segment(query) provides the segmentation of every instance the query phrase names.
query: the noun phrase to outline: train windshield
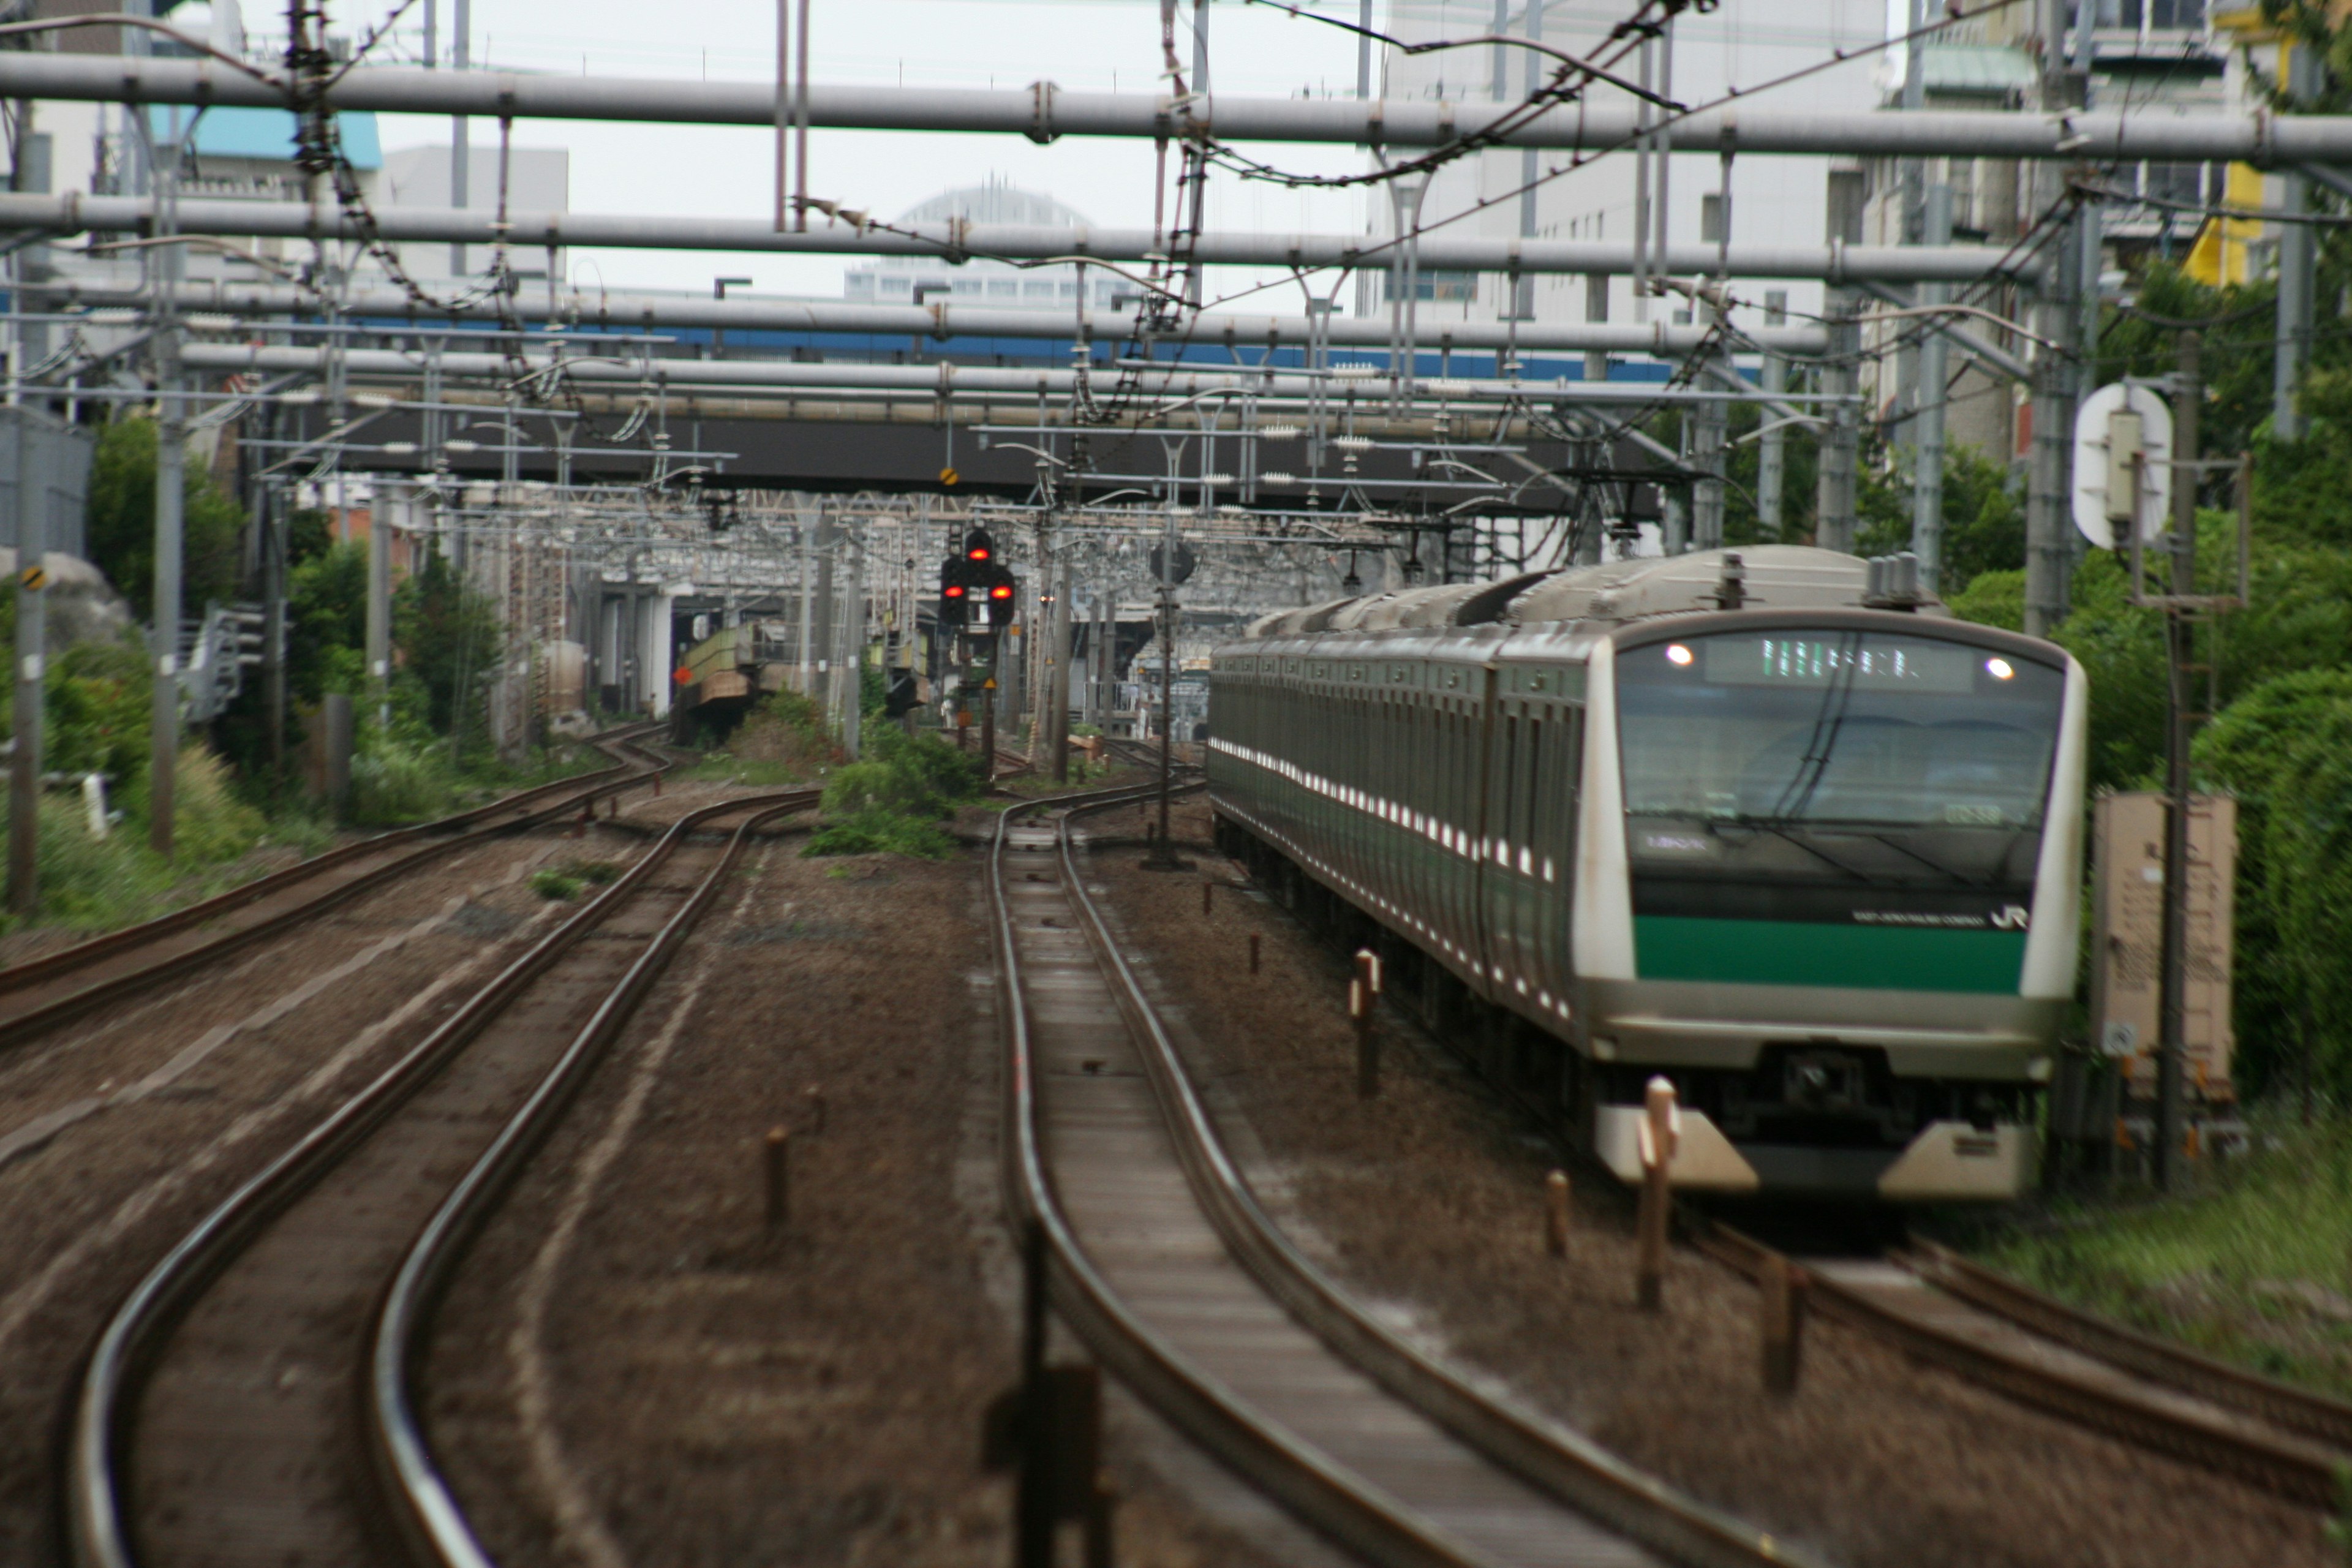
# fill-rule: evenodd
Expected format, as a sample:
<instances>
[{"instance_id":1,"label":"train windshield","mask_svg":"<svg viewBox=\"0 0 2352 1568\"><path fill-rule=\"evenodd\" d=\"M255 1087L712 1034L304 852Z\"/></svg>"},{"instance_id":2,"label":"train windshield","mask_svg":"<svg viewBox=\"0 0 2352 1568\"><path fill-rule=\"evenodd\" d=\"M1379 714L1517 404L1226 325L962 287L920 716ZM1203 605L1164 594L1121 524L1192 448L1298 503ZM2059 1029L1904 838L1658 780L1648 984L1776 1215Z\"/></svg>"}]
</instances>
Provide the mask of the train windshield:
<instances>
[{"instance_id":1,"label":"train windshield","mask_svg":"<svg viewBox=\"0 0 2352 1568\"><path fill-rule=\"evenodd\" d=\"M1636 865L1699 870L1698 862L1763 862L1797 869L1932 881L2009 880L1999 870L2042 826L2064 684L2062 670L1969 644L1875 631L1773 629L1696 637L1620 650L1616 678L1625 796Z\"/></svg>"}]
</instances>

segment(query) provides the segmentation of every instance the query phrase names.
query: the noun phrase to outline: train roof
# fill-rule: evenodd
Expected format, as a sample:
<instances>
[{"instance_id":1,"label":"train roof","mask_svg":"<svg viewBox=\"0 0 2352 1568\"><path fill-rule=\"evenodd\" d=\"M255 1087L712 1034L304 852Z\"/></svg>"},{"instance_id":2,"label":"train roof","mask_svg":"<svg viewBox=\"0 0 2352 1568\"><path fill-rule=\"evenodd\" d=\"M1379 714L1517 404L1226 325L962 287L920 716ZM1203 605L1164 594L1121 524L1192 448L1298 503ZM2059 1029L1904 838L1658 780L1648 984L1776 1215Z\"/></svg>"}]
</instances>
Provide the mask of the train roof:
<instances>
[{"instance_id":1,"label":"train roof","mask_svg":"<svg viewBox=\"0 0 2352 1568\"><path fill-rule=\"evenodd\" d=\"M1582 621L1617 622L1724 608L1727 570L1738 567L1739 604L1764 610L1863 607L1870 584L1870 563L1851 554L1804 546L1767 544L1561 569L1493 582L1397 590L1270 614L1251 624L1247 635L1253 638L1342 632L1487 625L1533 625ZM1944 613L1939 603L1926 597L1916 608L1930 615Z\"/></svg>"}]
</instances>

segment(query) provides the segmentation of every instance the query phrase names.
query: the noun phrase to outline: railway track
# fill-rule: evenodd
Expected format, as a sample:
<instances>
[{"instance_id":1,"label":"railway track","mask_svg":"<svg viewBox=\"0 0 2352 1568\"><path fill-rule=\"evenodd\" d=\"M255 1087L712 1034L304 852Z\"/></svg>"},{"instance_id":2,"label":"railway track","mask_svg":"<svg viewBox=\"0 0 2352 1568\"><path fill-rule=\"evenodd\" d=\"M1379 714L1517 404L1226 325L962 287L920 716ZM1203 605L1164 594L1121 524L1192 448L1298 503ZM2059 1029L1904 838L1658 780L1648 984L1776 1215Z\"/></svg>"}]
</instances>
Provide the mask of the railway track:
<instances>
[{"instance_id":1,"label":"railway track","mask_svg":"<svg viewBox=\"0 0 2352 1568\"><path fill-rule=\"evenodd\" d=\"M2352 1405L2274 1382L2080 1310L1937 1246L1921 1244L1864 1258L1797 1258L1812 1310L2030 1406L2312 1506L2334 1509L2339 1500L2339 1477L2352 1462ZM1772 1249L1728 1227L1701 1220L1699 1246L1720 1261L1752 1278Z\"/></svg>"},{"instance_id":2,"label":"railway track","mask_svg":"<svg viewBox=\"0 0 2352 1568\"><path fill-rule=\"evenodd\" d=\"M484 837L558 818L656 776L672 764L643 745L663 727L644 724L597 738L595 742L613 761L612 767L526 789L471 810L337 847L291 867L151 921L0 971L0 1043L17 1046L96 1009L205 967Z\"/></svg>"},{"instance_id":3,"label":"railway track","mask_svg":"<svg viewBox=\"0 0 2352 1568\"><path fill-rule=\"evenodd\" d=\"M1044 1237L1051 1302L1098 1360L1196 1443L1318 1530L1371 1563L1421 1568L1549 1564L1753 1564L1807 1561L1802 1552L1677 1494L1572 1433L1488 1395L1373 1321L1285 1237L1262 1211L1220 1143L1166 1031L1087 894L1069 818L1076 812L1128 805L1152 795L1149 786L1035 803L1003 814L992 848L991 887L1007 1053L1006 1189L1013 1219Z\"/></svg>"},{"instance_id":4,"label":"railway track","mask_svg":"<svg viewBox=\"0 0 2352 1568\"><path fill-rule=\"evenodd\" d=\"M414 1363L435 1299L474 1233L726 879L756 826L817 804L818 791L796 790L740 799L686 815L614 885L517 959L433 1032L211 1212L153 1268L113 1314L89 1361L75 1405L61 1500L78 1568L290 1562L481 1563L486 1561L436 1468L414 1409ZM740 818L723 839L704 830Z\"/></svg>"}]
</instances>

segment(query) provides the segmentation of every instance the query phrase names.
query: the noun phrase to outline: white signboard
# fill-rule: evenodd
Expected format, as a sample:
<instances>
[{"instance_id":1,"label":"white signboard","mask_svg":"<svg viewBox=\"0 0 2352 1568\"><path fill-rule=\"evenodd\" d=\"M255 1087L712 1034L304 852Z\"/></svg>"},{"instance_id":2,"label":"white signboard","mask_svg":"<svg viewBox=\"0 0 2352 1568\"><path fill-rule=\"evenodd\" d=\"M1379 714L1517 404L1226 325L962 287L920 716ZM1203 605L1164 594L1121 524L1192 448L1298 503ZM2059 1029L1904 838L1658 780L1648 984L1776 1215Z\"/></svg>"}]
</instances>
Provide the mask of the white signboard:
<instances>
[{"instance_id":1,"label":"white signboard","mask_svg":"<svg viewBox=\"0 0 2352 1568\"><path fill-rule=\"evenodd\" d=\"M2164 398L2150 386L2116 383L2097 389L2080 405L2075 423L2072 509L2075 528L2096 547L2114 550L2119 542L2111 517L2127 512L2129 501L2121 496L2109 505L2109 437L2115 413L2126 409L2138 415L2144 459L2140 467L2140 493L2137 499L2137 533L2144 542L2154 539L2168 525L2172 489L2172 417Z\"/></svg>"}]
</instances>

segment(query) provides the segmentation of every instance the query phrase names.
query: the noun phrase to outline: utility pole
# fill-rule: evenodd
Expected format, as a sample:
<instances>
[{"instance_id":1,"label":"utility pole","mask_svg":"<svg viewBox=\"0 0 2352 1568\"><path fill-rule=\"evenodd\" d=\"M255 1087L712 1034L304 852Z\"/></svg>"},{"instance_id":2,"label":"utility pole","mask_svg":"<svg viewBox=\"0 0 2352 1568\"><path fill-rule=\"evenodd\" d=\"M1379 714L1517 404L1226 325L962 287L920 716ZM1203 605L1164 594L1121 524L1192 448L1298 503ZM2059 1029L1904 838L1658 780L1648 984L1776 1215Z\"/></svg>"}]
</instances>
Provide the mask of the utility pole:
<instances>
[{"instance_id":1,"label":"utility pole","mask_svg":"<svg viewBox=\"0 0 2352 1568\"><path fill-rule=\"evenodd\" d=\"M1061 554L1055 593L1053 623L1049 646L1053 672L1047 690L1052 737L1053 775L1056 783L1066 783L1068 778L1070 679L1073 650L1073 609L1074 576L1066 548Z\"/></svg>"},{"instance_id":2,"label":"utility pole","mask_svg":"<svg viewBox=\"0 0 2352 1568\"><path fill-rule=\"evenodd\" d=\"M1943 552L1943 472L1946 440L1946 389L1948 379L1948 340L1943 331L1927 331L1915 352L1917 370L1912 491L1913 508L1912 549L1916 558L1920 586L1931 595L1938 589ZM1950 243L1953 194L1948 182L1938 181L1927 187L1923 204L1922 243L1932 247ZM1922 282L1916 294L1921 307L1935 307L1947 303L1947 289L1941 284ZM1930 318L1930 327L1943 324Z\"/></svg>"},{"instance_id":3,"label":"utility pole","mask_svg":"<svg viewBox=\"0 0 2352 1568\"><path fill-rule=\"evenodd\" d=\"M2199 478L2201 333L2188 330L2179 334L2175 381L2170 599L2164 606L2168 657L2163 910L2159 962L2161 992L2157 1117L2153 1173L2158 1189L2170 1191L2183 1150L2189 804L2190 680L2193 629L2187 600L2195 591L2196 513Z\"/></svg>"},{"instance_id":4,"label":"utility pole","mask_svg":"<svg viewBox=\"0 0 2352 1568\"><path fill-rule=\"evenodd\" d=\"M2310 224L2293 220L2307 209L2307 182L2290 166L2282 172L2284 205L2291 219L2279 226L2273 425L2274 434L2284 439L2299 438L2305 431L2294 397L2309 352L2314 316L2315 230ZM2317 91L2318 62L2309 43L2297 37L2287 44L2286 84L2291 100L2298 104L2307 102Z\"/></svg>"},{"instance_id":5,"label":"utility pole","mask_svg":"<svg viewBox=\"0 0 2352 1568\"><path fill-rule=\"evenodd\" d=\"M460 114L453 119L450 176L452 208L463 210L469 205L470 149L468 118ZM470 0L454 0L453 37L450 52L451 69L466 71L470 68ZM467 246L460 242L451 246L449 266L453 280L468 276Z\"/></svg>"},{"instance_id":6,"label":"utility pole","mask_svg":"<svg viewBox=\"0 0 2352 1568\"><path fill-rule=\"evenodd\" d=\"M1373 17L1373 0L1361 0L1358 37L1358 75L1357 96L1360 100L1370 99L1372 87L1371 42Z\"/></svg>"},{"instance_id":7,"label":"utility pole","mask_svg":"<svg viewBox=\"0 0 2352 1568\"><path fill-rule=\"evenodd\" d=\"M17 509L15 668L9 805L8 909L22 920L37 911L37 817L42 762L46 599L44 574L47 510L28 468L31 443L27 438L28 409L20 406L14 420Z\"/></svg>"},{"instance_id":8,"label":"utility pole","mask_svg":"<svg viewBox=\"0 0 2352 1568\"><path fill-rule=\"evenodd\" d=\"M181 397L176 292L181 272L182 247L174 243L181 128L177 110L172 113L172 138L155 158L156 237L166 241L155 248L158 281L153 306L153 351L159 395L154 521L150 782L151 847L168 860L173 852L175 762L180 738L178 651L181 615L186 424Z\"/></svg>"},{"instance_id":9,"label":"utility pole","mask_svg":"<svg viewBox=\"0 0 2352 1568\"><path fill-rule=\"evenodd\" d=\"M1788 362L1784 356L1767 353L1763 357L1760 374L1761 388L1768 401L1762 415L1765 427L1759 440L1758 490L1759 531L1763 541L1778 542L1783 536L1787 426L1770 410L1769 402L1787 391ZM1775 289L1765 293L1767 327L1775 328L1786 325L1788 291Z\"/></svg>"},{"instance_id":10,"label":"utility pole","mask_svg":"<svg viewBox=\"0 0 2352 1568\"><path fill-rule=\"evenodd\" d=\"M2044 286L2034 312L2040 337L2032 360L2032 443L2028 477L2027 551L2023 628L2030 636L2046 637L2066 613L2073 559L2071 512L2073 427L2078 372L2072 348L2077 323L2074 293L2078 269L2061 266ZM2064 7L2057 0L2038 0L2043 63L2040 85L2041 108L2047 116L2069 110ZM2032 211L2050 212L2058 206L2066 193L2064 172L2048 162L2036 162L2032 174ZM2053 254L2068 256L2078 243L2071 217L2064 218Z\"/></svg>"},{"instance_id":11,"label":"utility pole","mask_svg":"<svg viewBox=\"0 0 2352 1568\"><path fill-rule=\"evenodd\" d=\"M365 624L365 656L379 730L389 728L389 676L391 622L391 546L394 516L404 517L413 501L413 492L407 486L386 487L378 503L371 508Z\"/></svg>"},{"instance_id":12,"label":"utility pole","mask_svg":"<svg viewBox=\"0 0 2352 1568\"><path fill-rule=\"evenodd\" d=\"M1171 447L1159 574L1159 605L1162 632L1160 731L1157 832L1154 847L1142 864L1147 869L1172 869L1181 866L1172 851L1171 823L1173 732L1172 689L1178 642L1178 615L1174 578L1177 561L1179 501L1174 476L1175 456Z\"/></svg>"},{"instance_id":13,"label":"utility pole","mask_svg":"<svg viewBox=\"0 0 2352 1568\"><path fill-rule=\"evenodd\" d=\"M1827 551L1852 552L1854 536L1859 436L1858 413L1853 398L1859 384L1860 336L1858 295L1854 289L1833 284L1825 289L1823 318L1831 340L1818 373L1818 390L1834 399L1822 408L1827 423L1821 435L1817 476L1815 545ZM1834 245L1858 243L1862 235L1863 190L1860 172L1832 170L1827 173L1826 240Z\"/></svg>"}]
</instances>

